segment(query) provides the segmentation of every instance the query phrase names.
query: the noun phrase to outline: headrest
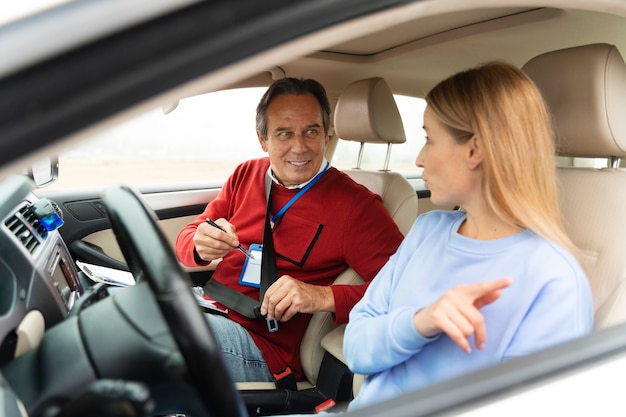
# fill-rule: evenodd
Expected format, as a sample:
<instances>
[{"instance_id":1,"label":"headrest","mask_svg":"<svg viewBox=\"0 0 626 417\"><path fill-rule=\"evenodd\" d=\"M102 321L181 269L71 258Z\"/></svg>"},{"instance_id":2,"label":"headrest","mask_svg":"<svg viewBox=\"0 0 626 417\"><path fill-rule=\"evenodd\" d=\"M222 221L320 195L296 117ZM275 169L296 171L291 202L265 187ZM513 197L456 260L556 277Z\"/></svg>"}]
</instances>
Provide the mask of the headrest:
<instances>
[{"instance_id":1,"label":"headrest","mask_svg":"<svg viewBox=\"0 0 626 417\"><path fill-rule=\"evenodd\" d=\"M626 65L616 47L608 44L592 44L545 53L530 60L523 69L536 84L541 91L554 120L556 129L556 147L558 155L585 157L626 157L626 118L623 113L626 109Z\"/></svg>"},{"instance_id":2,"label":"headrest","mask_svg":"<svg viewBox=\"0 0 626 417\"><path fill-rule=\"evenodd\" d=\"M340 139L359 142L372 143L395 144L404 143L406 139L401 117L391 90L385 81L379 77L375 77L354 82L347 86L340 96L335 109L334 118L335 132Z\"/></svg>"}]
</instances>

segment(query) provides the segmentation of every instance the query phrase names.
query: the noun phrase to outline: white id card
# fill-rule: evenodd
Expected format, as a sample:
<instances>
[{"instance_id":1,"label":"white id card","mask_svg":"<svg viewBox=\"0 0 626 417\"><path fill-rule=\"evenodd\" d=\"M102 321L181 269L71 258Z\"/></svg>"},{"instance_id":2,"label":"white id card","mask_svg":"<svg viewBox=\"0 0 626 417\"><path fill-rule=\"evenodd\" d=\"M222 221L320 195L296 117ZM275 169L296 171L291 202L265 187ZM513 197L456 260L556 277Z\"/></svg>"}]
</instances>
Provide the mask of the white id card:
<instances>
[{"instance_id":1,"label":"white id card","mask_svg":"<svg viewBox=\"0 0 626 417\"><path fill-rule=\"evenodd\" d=\"M258 244L251 244L249 248L250 253L254 256L254 260L246 257L240 277L239 282L242 285L253 286L251 287L260 288L261 269L262 251L262 245Z\"/></svg>"}]
</instances>

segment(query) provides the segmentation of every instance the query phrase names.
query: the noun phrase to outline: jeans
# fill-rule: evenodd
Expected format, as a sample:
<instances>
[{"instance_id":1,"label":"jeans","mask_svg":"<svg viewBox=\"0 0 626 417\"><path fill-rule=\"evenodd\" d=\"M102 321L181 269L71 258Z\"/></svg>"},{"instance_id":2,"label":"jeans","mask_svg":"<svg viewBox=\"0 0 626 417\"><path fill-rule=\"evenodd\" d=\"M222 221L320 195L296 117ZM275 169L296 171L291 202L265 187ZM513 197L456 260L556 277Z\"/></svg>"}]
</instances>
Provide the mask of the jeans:
<instances>
[{"instance_id":1,"label":"jeans","mask_svg":"<svg viewBox=\"0 0 626 417\"><path fill-rule=\"evenodd\" d=\"M226 366L230 371L231 376L234 382L260 382L273 381L274 379L271 374L261 352L258 348L249 334L242 326L226 317L214 314L205 314L212 332L216 339L218 345L223 354L223 358Z\"/></svg>"}]
</instances>

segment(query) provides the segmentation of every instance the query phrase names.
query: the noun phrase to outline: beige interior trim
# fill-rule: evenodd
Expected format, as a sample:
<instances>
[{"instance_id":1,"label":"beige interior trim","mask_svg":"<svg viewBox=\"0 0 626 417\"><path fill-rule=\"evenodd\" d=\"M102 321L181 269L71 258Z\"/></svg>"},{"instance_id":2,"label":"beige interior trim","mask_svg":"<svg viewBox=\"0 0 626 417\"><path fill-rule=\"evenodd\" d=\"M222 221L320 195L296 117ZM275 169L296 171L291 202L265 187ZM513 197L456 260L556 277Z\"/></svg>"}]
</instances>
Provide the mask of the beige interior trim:
<instances>
[{"instance_id":1,"label":"beige interior trim","mask_svg":"<svg viewBox=\"0 0 626 417\"><path fill-rule=\"evenodd\" d=\"M16 330L17 340L15 351L15 358L31 350L39 345L44 335L45 329L45 320L43 314L38 310L33 310L28 312L22 321L21 321Z\"/></svg>"},{"instance_id":2,"label":"beige interior trim","mask_svg":"<svg viewBox=\"0 0 626 417\"><path fill-rule=\"evenodd\" d=\"M105 254L121 262L126 262L121 251L114 234L111 229L107 229L90 234L83 238L83 241L101 248ZM161 220L157 223L164 233L173 251L175 250L175 244L176 238L181 229L197 217L194 215L184 217ZM214 270L216 266L219 262L211 262L209 265L201 267L190 267L182 266L184 270L188 272L205 271L209 271Z\"/></svg>"}]
</instances>

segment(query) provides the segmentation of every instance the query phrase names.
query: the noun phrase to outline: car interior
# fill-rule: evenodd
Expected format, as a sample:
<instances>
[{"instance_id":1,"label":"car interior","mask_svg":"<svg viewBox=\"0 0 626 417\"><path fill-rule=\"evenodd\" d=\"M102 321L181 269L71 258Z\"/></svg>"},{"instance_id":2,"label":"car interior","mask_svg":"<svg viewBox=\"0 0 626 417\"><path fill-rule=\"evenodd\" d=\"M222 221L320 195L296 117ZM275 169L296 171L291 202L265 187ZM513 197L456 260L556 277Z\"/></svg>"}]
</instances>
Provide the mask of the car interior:
<instances>
[{"instance_id":1,"label":"car interior","mask_svg":"<svg viewBox=\"0 0 626 417\"><path fill-rule=\"evenodd\" d=\"M626 65L620 53L615 46L606 44L590 44L546 53L532 59L523 68L539 87L553 115L557 132L557 154L563 157L598 158L607 158L607 167L599 169L586 167L559 167L558 174L561 186L562 208L567 230L582 253L582 258L591 284L595 308L595 329L602 329L626 320L626 304L624 300L624 272L623 254L604 237L613 235L625 225L619 215L625 207L619 196L607 190L626 184L626 173L619 168L621 159L626 155L626 124L619 114L626 98Z\"/></svg>"},{"instance_id":2,"label":"car interior","mask_svg":"<svg viewBox=\"0 0 626 417\"><path fill-rule=\"evenodd\" d=\"M291 76L319 79L328 91L333 113L331 144L326 158L331 161L337 141L358 142L363 150L374 145L386 145L385 163L378 169L361 169L362 152L354 156L355 168L344 171L379 196L404 235L418 215L434 208L420 179L408 177L389 165L389 152L402 152L407 137L393 94L421 97L445 76L488 60L502 59L521 67L540 88L554 120L561 203L566 229L577 246L591 285L595 308L594 334L582 340L403 395L398 400L346 415L454 415L480 407L491 392L502 396L536 382L541 374L571 372L580 361L589 366L591 356L623 351L626 316L626 266L619 240L626 230L626 203L619 188L626 185L626 175L621 160L626 154L626 63L626 12L619 1L580 2L559 0L549 5L534 0L505 5L497 1L464 2L439 0L372 6L362 12L346 7L324 22L324 8L313 16L323 22L315 29L303 23L283 42L257 35L258 49L253 52L232 47L242 41L222 26L212 5L175 6L129 28L120 28L95 43L88 39L59 52L60 57L14 74L0 65L0 94L13 94L16 103L0 107L0 133L13 142L16 155L5 154L0 195L0 270L6 279L0 279L0 390L6 397L4 408L21 417L80 417L103 411L105 416L182 415L270 415L314 412L330 398L341 411L357 393L364 376L353 374L345 364L342 347L344 325L335 326L329 312L312 316L300 349L305 379L296 383L233 383L219 358L200 309L185 307L196 304L189 286L204 284L215 266L189 268L179 265L171 250L180 228L195 218L219 191L219 186L194 184L135 187L124 185L69 191L36 187L31 177L13 174L36 146L36 157L53 152L55 139L64 146L149 109L187 97L221 89L268 86L276 77ZM76 260L132 272L138 284L124 289L93 283L74 265ZM184 32L202 15L216 24L207 34ZM161 26L179 30L154 48L149 40ZM343 284L363 282L353 269L348 269L334 281ZM170 51L179 67L173 76L159 66ZM45 215L62 214L64 226L44 226ZM135 90L129 87L146 72L155 79ZM183 60L202 49L204 55L193 66ZM112 85L90 86L106 76L117 77ZM43 87L51 72L58 78L50 92ZM239 19L251 19L258 10L252 5ZM64 173L52 158L50 176ZM279 7L268 22L268 33L274 30ZM50 116L38 118L40 109L49 109ZM0 39L12 39L8 30L0 32ZM604 351L589 348L600 342Z\"/></svg>"}]
</instances>

